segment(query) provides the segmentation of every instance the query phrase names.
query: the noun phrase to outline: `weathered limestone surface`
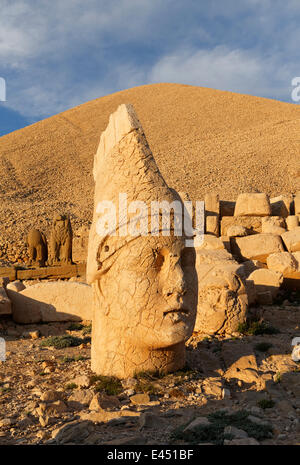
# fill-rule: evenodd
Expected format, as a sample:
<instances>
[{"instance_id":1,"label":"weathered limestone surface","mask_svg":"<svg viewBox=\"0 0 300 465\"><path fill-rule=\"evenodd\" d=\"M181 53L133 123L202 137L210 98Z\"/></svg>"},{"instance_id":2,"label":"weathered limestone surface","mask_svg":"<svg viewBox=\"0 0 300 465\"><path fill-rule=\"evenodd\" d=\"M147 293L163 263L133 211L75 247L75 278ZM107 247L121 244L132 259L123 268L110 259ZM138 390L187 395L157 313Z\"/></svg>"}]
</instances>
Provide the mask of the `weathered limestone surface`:
<instances>
[{"instance_id":1,"label":"weathered limestone surface","mask_svg":"<svg viewBox=\"0 0 300 465\"><path fill-rule=\"evenodd\" d=\"M299 228L299 219L297 215L291 215L287 217L286 218L286 222L287 228L289 231L297 228L298 226Z\"/></svg>"},{"instance_id":2,"label":"weathered limestone surface","mask_svg":"<svg viewBox=\"0 0 300 465\"><path fill-rule=\"evenodd\" d=\"M278 216L272 216L270 217L263 217L262 220L262 233L266 233L280 235L286 231L286 227L285 220L282 218Z\"/></svg>"},{"instance_id":3,"label":"weathered limestone surface","mask_svg":"<svg viewBox=\"0 0 300 465\"><path fill-rule=\"evenodd\" d=\"M298 263L294 255L288 252L283 252L279 253L271 254L267 259L267 265L270 270L276 271L282 273L284 277L292 275L297 271L298 267Z\"/></svg>"},{"instance_id":4,"label":"weathered limestone surface","mask_svg":"<svg viewBox=\"0 0 300 465\"><path fill-rule=\"evenodd\" d=\"M31 229L27 236L27 241L29 256L29 264L37 266L45 266L48 256L48 249L46 236L43 233L36 229Z\"/></svg>"},{"instance_id":5,"label":"weathered limestone surface","mask_svg":"<svg viewBox=\"0 0 300 465\"><path fill-rule=\"evenodd\" d=\"M126 193L128 203L135 201L144 201L149 209L144 214L148 225L150 201L166 201L171 202L178 198L166 184L157 167L139 121L131 105L121 105L110 117L108 126L102 135L94 163L95 194L94 199L94 214L89 239L87 270L87 281L92 284L94 295L94 305L91 360L92 370L99 374L123 378L132 376L136 372L144 370L159 370L167 372L183 367L185 363L185 341L191 336L195 323L197 299L197 277L195 269L195 249L185 247L184 236L162 236L160 228L157 236L147 234L143 236L139 233L131 235L129 226L137 212L127 217L123 215L120 226L125 236L117 236L114 225L106 232L100 231L99 225L103 216L98 208L100 201L111 201L120 210L119 193Z\"/></svg>"},{"instance_id":6,"label":"weathered limestone surface","mask_svg":"<svg viewBox=\"0 0 300 465\"><path fill-rule=\"evenodd\" d=\"M7 284L7 290L12 290L16 292L19 292L25 289L26 287L21 281L17 280L18 281L14 281Z\"/></svg>"},{"instance_id":7,"label":"weathered limestone surface","mask_svg":"<svg viewBox=\"0 0 300 465\"><path fill-rule=\"evenodd\" d=\"M248 304L248 300L246 290L242 280L238 274L239 264L235 262L230 254L224 250L197 250L196 263L196 267L198 278L198 299L197 316L194 330L208 334L229 334L237 330L239 324L245 321Z\"/></svg>"},{"instance_id":8,"label":"weathered limestone surface","mask_svg":"<svg viewBox=\"0 0 300 465\"><path fill-rule=\"evenodd\" d=\"M245 227L238 225L231 225L227 230L227 236L230 237L243 237L247 235L247 231Z\"/></svg>"},{"instance_id":9,"label":"weathered limestone surface","mask_svg":"<svg viewBox=\"0 0 300 465\"><path fill-rule=\"evenodd\" d=\"M233 254L245 259L258 260L264 263L266 263L267 258L270 254L284 251L283 245L280 236L271 234L257 234L251 236L232 238L231 241L231 245Z\"/></svg>"},{"instance_id":10,"label":"weathered limestone surface","mask_svg":"<svg viewBox=\"0 0 300 465\"><path fill-rule=\"evenodd\" d=\"M12 315L15 322L24 324L44 322L92 320L92 303L93 295L91 287L83 283L69 282L47 282L45 283L39 283L28 287L22 291L18 292L11 290L7 290L8 295L13 305Z\"/></svg>"},{"instance_id":11,"label":"weathered limestone surface","mask_svg":"<svg viewBox=\"0 0 300 465\"><path fill-rule=\"evenodd\" d=\"M288 194L286 195L281 195L270 199L271 211L272 216L279 216L285 218L290 215L292 214L293 202L293 196Z\"/></svg>"},{"instance_id":12,"label":"weathered limestone surface","mask_svg":"<svg viewBox=\"0 0 300 465\"><path fill-rule=\"evenodd\" d=\"M295 197L294 198L294 205L295 215L300 215L300 193L297 193Z\"/></svg>"},{"instance_id":13,"label":"weathered limestone surface","mask_svg":"<svg viewBox=\"0 0 300 465\"><path fill-rule=\"evenodd\" d=\"M238 196L236 203L235 209L234 216L267 216L271 215L271 208L269 199L267 195L263 193L243 193Z\"/></svg>"},{"instance_id":14,"label":"weathered limestone surface","mask_svg":"<svg viewBox=\"0 0 300 465\"><path fill-rule=\"evenodd\" d=\"M69 265L48 267L32 269L24 270L18 270L16 276L19 280L40 279L50 278L64 279L84 275L86 270L86 264L78 264L76 265Z\"/></svg>"},{"instance_id":15,"label":"weathered limestone surface","mask_svg":"<svg viewBox=\"0 0 300 465\"><path fill-rule=\"evenodd\" d=\"M204 198L205 206L205 211L206 229L205 227L206 234L211 234L219 238L220 233L219 228L220 206L219 195L215 193L210 193L205 195L205 200Z\"/></svg>"},{"instance_id":16,"label":"weathered limestone surface","mask_svg":"<svg viewBox=\"0 0 300 465\"><path fill-rule=\"evenodd\" d=\"M49 251L48 264L51 265L72 264L72 230L70 220L68 216L59 214L54 215L52 230L51 231L49 243Z\"/></svg>"},{"instance_id":17,"label":"weathered limestone surface","mask_svg":"<svg viewBox=\"0 0 300 465\"><path fill-rule=\"evenodd\" d=\"M235 379L240 380L247 385L256 384L259 388L261 381L261 379L258 374L258 368L255 355L252 345L248 344L245 344L245 342L236 341L230 346L225 344L222 348L222 357L224 361L226 369L224 376L226 378L229 380Z\"/></svg>"},{"instance_id":18,"label":"weathered limestone surface","mask_svg":"<svg viewBox=\"0 0 300 465\"><path fill-rule=\"evenodd\" d=\"M3 287L0 287L0 315L9 315L13 312L12 311L11 301L10 301L6 291Z\"/></svg>"},{"instance_id":19,"label":"weathered limestone surface","mask_svg":"<svg viewBox=\"0 0 300 465\"><path fill-rule=\"evenodd\" d=\"M2 278L6 278L6 277L11 281L17 280L16 279L17 275L17 271L15 267L0 267L0 277Z\"/></svg>"},{"instance_id":20,"label":"weathered limestone surface","mask_svg":"<svg viewBox=\"0 0 300 465\"><path fill-rule=\"evenodd\" d=\"M256 216L242 216L228 217L224 216L221 221L221 235L228 235L228 231L231 227L236 226L245 227L247 234L262 233L262 217Z\"/></svg>"},{"instance_id":21,"label":"weathered limestone surface","mask_svg":"<svg viewBox=\"0 0 300 465\"><path fill-rule=\"evenodd\" d=\"M78 263L86 263L88 250L89 229L88 228L84 226L79 230L76 231L73 236L72 249L72 258L73 262Z\"/></svg>"},{"instance_id":22,"label":"weathered limestone surface","mask_svg":"<svg viewBox=\"0 0 300 465\"><path fill-rule=\"evenodd\" d=\"M299 227L290 231L284 232L281 236L284 243L286 247L289 252L295 252L300 251L300 227Z\"/></svg>"},{"instance_id":23,"label":"weathered limestone surface","mask_svg":"<svg viewBox=\"0 0 300 465\"><path fill-rule=\"evenodd\" d=\"M222 240L219 238L209 234L205 234L203 238L203 242L202 243L198 248L202 250L204 249L207 250L221 250L225 248L225 246Z\"/></svg>"},{"instance_id":24,"label":"weathered limestone surface","mask_svg":"<svg viewBox=\"0 0 300 465\"><path fill-rule=\"evenodd\" d=\"M274 301L278 293L280 287L283 282L283 274L279 272L268 269L258 269L251 273L248 278L249 281L253 281L255 288L258 302L263 304L266 300L266 296L270 295L270 299L268 299L268 303Z\"/></svg>"}]
</instances>

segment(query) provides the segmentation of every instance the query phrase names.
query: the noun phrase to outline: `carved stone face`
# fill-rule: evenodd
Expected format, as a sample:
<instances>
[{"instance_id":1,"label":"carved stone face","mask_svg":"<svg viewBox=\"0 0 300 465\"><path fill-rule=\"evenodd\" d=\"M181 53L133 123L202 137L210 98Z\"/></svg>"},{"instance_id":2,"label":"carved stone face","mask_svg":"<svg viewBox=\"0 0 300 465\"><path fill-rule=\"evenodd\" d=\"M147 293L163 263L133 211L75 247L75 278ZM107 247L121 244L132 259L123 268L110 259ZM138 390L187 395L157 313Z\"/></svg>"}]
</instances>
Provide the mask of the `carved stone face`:
<instances>
[{"instance_id":1,"label":"carved stone face","mask_svg":"<svg viewBox=\"0 0 300 465\"><path fill-rule=\"evenodd\" d=\"M195 258L195 250L191 248L185 248L183 239L175 237L140 237L134 239L121 248L109 258L105 260L105 254L109 255L114 246L110 241L103 247L100 254L104 270L100 280L95 282L94 287L99 300L99 306L97 306L95 317L102 317L96 313L104 311L110 322L112 334L120 334L128 341L132 340L135 346L142 346L151 349L165 348L184 341L191 336L195 322L197 301L197 278L194 266Z\"/></svg>"}]
</instances>

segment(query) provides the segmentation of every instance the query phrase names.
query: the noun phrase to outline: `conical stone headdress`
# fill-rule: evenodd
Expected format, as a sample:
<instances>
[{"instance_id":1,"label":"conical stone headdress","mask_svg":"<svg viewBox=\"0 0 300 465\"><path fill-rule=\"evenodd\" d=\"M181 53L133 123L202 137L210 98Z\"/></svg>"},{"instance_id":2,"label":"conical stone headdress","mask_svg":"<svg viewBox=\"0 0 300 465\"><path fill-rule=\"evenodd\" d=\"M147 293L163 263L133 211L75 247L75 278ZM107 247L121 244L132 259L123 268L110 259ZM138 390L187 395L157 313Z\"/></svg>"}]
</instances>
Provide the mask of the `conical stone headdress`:
<instances>
[{"instance_id":1,"label":"conical stone headdress","mask_svg":"<svg viewBox=\"0 0 300 465\"><path fill-rule=\"evenodd\" d=\"M100 143L95 158L93 171L95 183L94 210L93 221L90 232L87 268L87 280L91 283L98 279L103 272L105 261L129 241L134 240L134 236L126 232L130 218L130 214L125 213L123 199L126 198L126 207L132 202L144 202L149 210L141 214L141 220L146 220L148 224L148 233L150 233L150 222L151 202L161 202L166 201L170 204L175 201L180 202L180 198L174 190L168 187L157 166L138 118L132 105L128 104L121 104L116 112L110 115L109 124L101 136ZM105 233L99 232L99 222L103 213L103 207L114 204L111 214L117 213L117 222L112 224ZM171 229L174 228L174 224L171 217ZM160 233L163 227L160 222Z\"/></svg>"}]
</instances>

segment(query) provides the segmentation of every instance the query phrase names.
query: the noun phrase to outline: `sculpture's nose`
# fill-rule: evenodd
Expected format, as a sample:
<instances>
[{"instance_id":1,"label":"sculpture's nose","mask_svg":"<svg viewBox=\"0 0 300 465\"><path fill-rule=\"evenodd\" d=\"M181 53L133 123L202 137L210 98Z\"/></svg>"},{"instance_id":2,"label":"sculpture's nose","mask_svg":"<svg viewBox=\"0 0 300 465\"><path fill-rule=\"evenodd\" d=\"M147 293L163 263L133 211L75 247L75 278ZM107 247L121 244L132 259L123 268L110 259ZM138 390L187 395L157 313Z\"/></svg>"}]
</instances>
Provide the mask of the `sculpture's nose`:
<instances>
[{"instance_id":1,"label":"sculpture's nose","mask_svg":"<svg viewBox=\"0 0 300 465\"><path fill-rule=\"evenodd\" d=\"M170 259L168 272L165 278L162 288L163 295L168 298L172 296L177 300L185 294L185 287L184 274L182 269L180 265L177 260Z\"/></svg>"}]
</instances>

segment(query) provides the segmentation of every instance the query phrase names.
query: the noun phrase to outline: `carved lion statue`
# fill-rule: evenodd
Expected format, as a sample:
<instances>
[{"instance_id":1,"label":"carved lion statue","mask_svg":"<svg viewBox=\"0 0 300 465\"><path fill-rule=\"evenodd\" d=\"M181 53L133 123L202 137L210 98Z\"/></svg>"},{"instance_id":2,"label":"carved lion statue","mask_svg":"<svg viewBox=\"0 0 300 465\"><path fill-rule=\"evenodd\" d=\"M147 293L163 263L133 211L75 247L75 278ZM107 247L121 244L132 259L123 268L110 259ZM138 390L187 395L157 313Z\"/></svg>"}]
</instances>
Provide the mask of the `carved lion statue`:
<instances>
[{"instance_id":1,"label":"carved lion statue","mask_svg":"<svg viewBox=\"0 0 300 465\"><path fill-rule=\"evenodd\" d=\"M29 265L40 266L45 266L48 257L48 253L47 240L43 233L36 229L31 229L27 236L27 243L29 251Z\"/></svg>"},{"instance_id":2,"label":"carved lion statue","mask_svg":"<svg viewBox=\"0 0 300 465\"><path fill-rule=\"evenodd\" d=\"M67 215L55 214L54 216L52 229L51 231L49 245L49 254L48 263L49 265L68 264L72 264L72 239L73 237L71 225L69 217Z\"/></svg>"}]
</instances>

